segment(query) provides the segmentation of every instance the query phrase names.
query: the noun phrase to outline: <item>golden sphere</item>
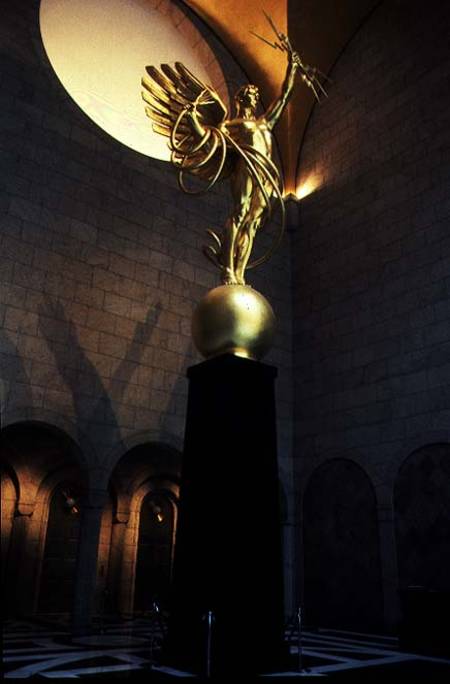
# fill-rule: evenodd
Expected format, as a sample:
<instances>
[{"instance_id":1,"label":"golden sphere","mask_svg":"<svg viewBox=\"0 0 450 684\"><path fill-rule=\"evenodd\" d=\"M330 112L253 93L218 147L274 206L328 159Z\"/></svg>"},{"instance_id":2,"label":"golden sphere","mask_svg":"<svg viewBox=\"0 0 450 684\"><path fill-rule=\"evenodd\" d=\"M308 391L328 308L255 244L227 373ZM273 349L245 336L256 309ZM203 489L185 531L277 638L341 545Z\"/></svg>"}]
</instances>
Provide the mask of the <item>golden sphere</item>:
<instances>
[{"instance_id":1,"label":"golden sphere","mask_svg":"<svg viewBox=\"0 0 450 684\"><path fill-rule=\"evenodd\" d=\"M247 285L227 284L212 289L202 298L194 312L192 322L192 334L195 345L202 355L207 358L221 354L228 353L257 360L261 359L268 351L272 343L275 331L276 321L272 307L266 299L258 292Z\"/></svg>"}]
</instances>

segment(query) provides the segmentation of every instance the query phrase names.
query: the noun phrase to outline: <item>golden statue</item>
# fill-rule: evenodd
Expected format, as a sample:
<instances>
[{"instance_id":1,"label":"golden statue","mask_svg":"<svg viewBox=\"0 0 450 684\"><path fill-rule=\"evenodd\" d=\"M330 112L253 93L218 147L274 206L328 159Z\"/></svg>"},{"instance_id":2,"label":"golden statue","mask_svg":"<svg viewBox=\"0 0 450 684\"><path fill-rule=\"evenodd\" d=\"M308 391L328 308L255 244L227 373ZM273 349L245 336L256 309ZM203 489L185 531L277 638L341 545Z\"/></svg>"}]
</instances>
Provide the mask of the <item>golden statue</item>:
<instances>
[{"instance_id":1,"label":"golden statue","mask_svg":"<svg viewBox=\"0 0 450 684\"><path fill-rule=\"evenodd\" d=\"M286 73L280 95L261 116L257 115L259 92L257 86L250 84L241 87L234 97L236 112L231 118L226 107L215 89L199 80L182 63L176 62L174 68L162 63L160 71L152 66L146 67L147 74L142 78L142 96L147 104L146 112L153 122L153 129L169 138L172 163L179 169L179 184L185 192L193 194L206 191L191 190L186 185L184 176L186 172L205 181L207 191L219 180L230 177L233 202L233 209L220 236L212 230L207 231L214 243L204 247L204 254L219 267L223 285L245 286L245 270L261 264L269 258L280 242L284 227L283 187L280 174L272 159L273 130L288 103L299 69L302 79L319 100L317 88L326 94L317 76L321 72L304 64L299 55L292 47L288 37L278 31L270 18L266 15L278 40L274 43L254 34L272 47L286 52L288 61ZM250 259L255 235L270 216L274 204L277 200L282 212L281 229L274 244L265 255L251 263ZM213 315L214 322L201 336L210 340L220 321L227 314L223 306L223 297L234 300L228 303L228 318L235 316L236 300L245 290L222 291L218 317ZM264 302L257 301L258 320L262 317L266 328L274 327L273 312L264 298L256 293ZM244 350L245 345L229 344L227 348L244 355L258 357L259 352ZM206 356L216 353L217 345L214 341L212 351L200 349ZM254 325L241 321L239 327L243 330ZM254 295L251 306L255 307ZM267 303L271 312L264 308ZM230 337L229 330L224 335Z\"/></svg>"}]
</instances>

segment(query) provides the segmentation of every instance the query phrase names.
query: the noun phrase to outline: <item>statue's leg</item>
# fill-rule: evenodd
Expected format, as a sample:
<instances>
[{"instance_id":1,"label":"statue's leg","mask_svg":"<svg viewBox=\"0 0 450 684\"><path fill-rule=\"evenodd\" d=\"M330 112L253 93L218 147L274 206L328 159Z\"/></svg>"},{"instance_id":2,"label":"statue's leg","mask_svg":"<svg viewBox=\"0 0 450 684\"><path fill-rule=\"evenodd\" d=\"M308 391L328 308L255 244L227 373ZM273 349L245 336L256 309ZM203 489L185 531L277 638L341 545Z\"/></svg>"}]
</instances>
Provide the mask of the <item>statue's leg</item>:
<instances>
[{"instance_id":1,"label":"statue's leg","mask_svg":"<svg viewBox=\"0 0 450 684\"><path fill-rule=\"evenodd\" d=\"M234 203L233 213L227 221L224 231L221 237L222 246L220 258L220 262L222 267L222 279L224 283L237 283L236 272L236 259L238 251L238 242L242 233L242 226L246 223L250 209L251 203L253 184L252 179L244 165L239 165L232 179L232 191Z\"/></svg>"},{"instance_id":2,"label":"statue's leg","mask_svg":"<svg viewBox=\"0 0 450 684\"><path fill-rule=\"evenodd\" d=\"M243 225L237 240L236 258L235 261L236 264L235 271L237 282L241 284L245 284L245 270L248 264L250 257L256 232L260 228L266 217L267 213L267 208L262 193L258 191L254 193L247 219ZM270 197L270 188L268 192Z\"/></svg>"},{"instance_id":3,"label":"statue's leg","mask_svg":"<svg viewBox=\"0 0 450 684\"><path fill-rule=\"evenodd\" d=\"M239 284L245 284L245 272L251 253L255 235L262 222L262 216L258 219L253 219L243 226L237 248L236 269L235 268L236 279Z\"/></svg>"},{"instance_id":4,"label":"statue's leg","mask_svg":"<svg viewBox=\"0 0 450 684\"><path fill-rule=\"evenodd\" d=\"M222 273L222 282L225 284L232 284L237 282L234 269L234 247L238 230L234 214L227 220L227 221L221 237L222 246L220 256L220 261Z\"/></svg>"}]
</instances>

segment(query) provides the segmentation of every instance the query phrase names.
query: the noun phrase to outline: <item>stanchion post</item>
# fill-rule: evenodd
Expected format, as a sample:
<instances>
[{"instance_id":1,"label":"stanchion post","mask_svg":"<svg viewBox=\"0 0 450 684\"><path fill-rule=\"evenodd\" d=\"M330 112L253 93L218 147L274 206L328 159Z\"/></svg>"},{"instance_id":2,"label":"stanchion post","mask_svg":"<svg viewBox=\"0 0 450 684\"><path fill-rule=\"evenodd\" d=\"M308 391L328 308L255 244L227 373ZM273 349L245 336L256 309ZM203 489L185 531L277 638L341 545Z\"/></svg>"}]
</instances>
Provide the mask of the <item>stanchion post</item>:
<instances>
[{"instance_id":1,"label":"stanchion post","mask_svg":"<svg viewBox=\"0 0 450 684\"><path fill-rule=\"evenodd\" d=\"M157 601L153 601L152 605L151 616L151 624L150 647L150 669L153 669L154 663L154 650L155 636L155 632L157 625L157 618L159 617L160 609Z\"/></svg>"},{"instance_id":2,"label":"stanchion post","mask_svg":"<svg viewBox=\"0 0 450 684\"><path fill-rule=\"evenodd\" d=\"M297 614L298 630L298 671L301 672L303 668L303 664L302 641L302 609L299 605Z\"/></svg>"},{"instance_id":3,"label":"stanchion post","mask_svg":"<svg viewBox=\"0 0 450 684\"><path fill-rule=\"evenodd\" d=\"M207 625L207 632L206 655L206 677L209 678L211 677L211 658L212 636L212 629L214 618L213 613L210 609L206 614L204 619L206 619Z\"/></svg>"}]
</instances>

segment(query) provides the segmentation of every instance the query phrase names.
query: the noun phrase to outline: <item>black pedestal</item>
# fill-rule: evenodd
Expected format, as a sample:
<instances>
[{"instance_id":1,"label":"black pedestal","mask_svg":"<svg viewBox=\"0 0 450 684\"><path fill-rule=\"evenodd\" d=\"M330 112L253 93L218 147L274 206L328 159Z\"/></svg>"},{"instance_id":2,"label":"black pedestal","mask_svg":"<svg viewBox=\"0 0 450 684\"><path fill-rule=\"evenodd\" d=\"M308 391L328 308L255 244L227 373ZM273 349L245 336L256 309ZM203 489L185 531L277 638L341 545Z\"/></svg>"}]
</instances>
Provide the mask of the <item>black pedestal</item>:
<instances>
[{"instance_id":1,"label":"black pedestal","mask_svg":"<svg viewBox=\"0 0 450 684\"><path fill-rule=\"evenodd\" d=\"M250 673L269 672L280 668L283 656L283 597L281 544L278 490L274 388L276 369L261 363L229 355L225 355L190 368L187 374L190 380L178 523L174 564L171 616L169 625L168 654L172 664L201 674L205 674L207 654L207 623L203 616L211 610L215 618L212 630L211 659L212 674L230 673L244 670Z\"/></svg>"},{"instance_id":2,"label":"black pedestal","mask_svg":"<svg viewBox=\"0 0 450 684\"><path fill-rule=\"evenodd\" d=\"M448 625L450 613L450 592L440 591L434 591L421 586L407 588L399 591L403 617L400 627L400 649L437 656L450 657L450 642Z\"/></svg>"}]
</instances>

